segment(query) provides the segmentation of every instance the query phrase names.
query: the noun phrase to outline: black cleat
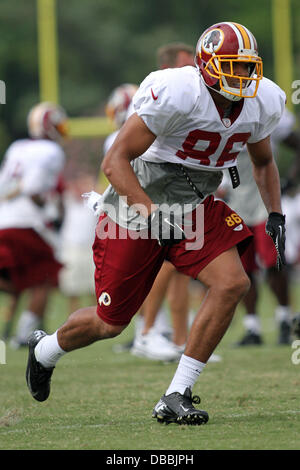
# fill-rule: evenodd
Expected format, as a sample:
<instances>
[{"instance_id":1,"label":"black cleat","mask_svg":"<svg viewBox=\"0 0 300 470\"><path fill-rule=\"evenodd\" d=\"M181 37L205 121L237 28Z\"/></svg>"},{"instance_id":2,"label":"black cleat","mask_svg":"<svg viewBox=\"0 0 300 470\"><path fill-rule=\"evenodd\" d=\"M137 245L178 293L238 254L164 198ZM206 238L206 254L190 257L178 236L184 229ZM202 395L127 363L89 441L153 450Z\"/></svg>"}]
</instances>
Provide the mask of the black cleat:
<instances>
[{"instance_id":1,"label":"black cleat","mask_svg":"<svg viewBox=\"0 0 300 470\"><path fill-rule=\"evenodd\" d=\"M200 397L196 395L192 397L191 389L187 387L183 395L178 392L175 392L169 395L163 395L153 410L152 417L157 419L158 423L167 423L165 424L173 423L191 425L197 425L206 424L209 418L207 412L202 410L196 409L193 405L193 403L200 404Z\"/></svg>"},{"instance_id":2,"label":"black cleat","mask_svg":"<svg viewBox=\"0 0 300 470\"><path fill-rule=\"evenodd\" d=\"M262 345L263 343L262 336L251 331L247 331L241 340L238 342L236 344L237 347L244 346L253 346Z\"/></svg>"},{"instance_id":3,"label":"black cleat","mask_svg":"<svg viewBox=\"0 0 300 470\"><path fill-rule=\"evenodd\" d=\"M46 334L43 330L35 330L30 337L28 342L29 348L29 352L26 373L26 379L27 385L31 394L36 400L41 402L46 400L50 393L50 384L51 378L54 368L46 368L41 365L36 359L35 355L34 350L36 346L39 342Z\"/></svg>"},{"instance_id":4,"label":"black cleat","mask_svg":"<svg viewBox=\"0 0 300 470\"><path fill-rule=\"evenodd\" d=\"M289 322L287 321L282 321L279 326L279 331L278 344L281 345L289 345L291 342L291 327Z\"/></svg>"},{"instance_id":5,"label":"black cleat","mask_svg":"<svg viewBox=\"0 0 300 470\"><path fill-rule=\"evenodd\" d=\"M298 313L294 315L291 322L292 326L292 334L299 339L300 339L300 313Z\"/></svg>"}]
</instances>

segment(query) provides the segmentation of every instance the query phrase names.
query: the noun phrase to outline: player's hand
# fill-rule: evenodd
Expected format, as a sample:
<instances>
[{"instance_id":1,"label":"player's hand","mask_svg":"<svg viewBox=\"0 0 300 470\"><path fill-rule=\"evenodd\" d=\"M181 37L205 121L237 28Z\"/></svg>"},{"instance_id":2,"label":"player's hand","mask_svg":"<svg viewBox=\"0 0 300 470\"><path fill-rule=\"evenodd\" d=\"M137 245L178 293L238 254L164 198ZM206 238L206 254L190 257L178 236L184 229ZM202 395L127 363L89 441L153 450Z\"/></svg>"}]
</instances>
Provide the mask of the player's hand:
<instances>
[{"instance_id":1,"label":"player's hand","mask_svg":"<svg viewBox=\"0 0 300 470\"><path fill-rule=\"evenodd\" d=\"M160 246L171 246L177 243L186 238L183 230L175 221L173 213L167 214L158 209L149 215L148 220L148 226L150 229L152 237L153 236L157 239Z\"/></svg>"},{"instance_id":2,"label":"player's hand","mask_svg":"<svg viewBox=\"0 0 300 470\"><path fill-rule=\"evenodd\" d=\"M285 238L286 240L285 233L285 216L279 213L275 212L270 212L266 225L266 232L272 239L274 243L277 253L277 269L280 270L282 269L282 266L286 264L285 255Z\"/></svg>"}]
</instances>

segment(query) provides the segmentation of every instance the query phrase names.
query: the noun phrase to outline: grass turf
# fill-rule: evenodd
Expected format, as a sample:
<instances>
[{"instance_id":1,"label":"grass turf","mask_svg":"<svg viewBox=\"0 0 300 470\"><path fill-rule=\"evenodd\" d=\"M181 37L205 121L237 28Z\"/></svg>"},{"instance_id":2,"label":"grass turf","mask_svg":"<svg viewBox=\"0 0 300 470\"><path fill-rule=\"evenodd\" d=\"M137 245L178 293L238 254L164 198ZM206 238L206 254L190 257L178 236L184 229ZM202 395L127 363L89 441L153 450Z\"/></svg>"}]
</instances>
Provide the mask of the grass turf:
<instances>
[{"instance_id":1,"label":"grass turf","mask_svg":"<svg viewBox=\"0 0 300 470\"><path fill-rule=\"evenodd\" d=\"M127 353L117 354L112 351L112 345L131 339L134 327L129 327L120 337L96 343L84 349L72 352L61 359L53 374L52 389L49 399L43 403L34 402L27 389L25 379L27 353L26 349L14 350L7 345L6 352L6 364L0 364L0 449L13 450L169 450L286 450L299 449L300 416L299 393L300 378L299 371L300 365L294 365L291 360L293 349L289 346L276 345L277 332L273 317L274 301L267 288L262 283L259 305L264 336L264 345L259 347L234 348L232 344L243 334L242 321L243 309L239 307L233 322L216 351L223 359L221 363L209 363L194 388L193 393L201 395L202 401L200 407L209 412L210 420L206 426L193 426L161 425L151 418L152 408L166 389L176 368L176 364L164 364L135 357ZM51 333L66 319L67 301L57 292L52 298L48 310L47 327ZM296 285L292 289L292 299L295 306L300 305L299 292ZM0 298L0 305L3 311L6 298L3 294Z\"/></svg>"}]
</instances>

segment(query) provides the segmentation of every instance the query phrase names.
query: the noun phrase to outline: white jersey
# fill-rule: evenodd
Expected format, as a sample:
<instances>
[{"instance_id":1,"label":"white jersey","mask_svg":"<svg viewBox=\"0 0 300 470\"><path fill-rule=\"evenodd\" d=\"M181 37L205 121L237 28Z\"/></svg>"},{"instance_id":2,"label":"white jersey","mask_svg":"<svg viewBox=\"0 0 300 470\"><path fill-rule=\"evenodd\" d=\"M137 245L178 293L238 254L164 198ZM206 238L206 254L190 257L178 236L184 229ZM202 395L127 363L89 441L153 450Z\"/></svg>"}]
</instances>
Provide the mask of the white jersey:
<instances>
[{"instance_id":1,"label":"white jersey","mask_svg":"<svg viewBox=\"0 0 300 470\"><path fill-rule=\"evenodd\" d=\"M187 66L182 68L169 69L152 72L143 82L133 98L134 109L157 138L151 147L140 157L144 160L155 163L164 162L177 163L194 169L217 170L224 169L236 165L237 156L247 142L252 143L258 142L272 133L279 121L284 109L286 95L275 83L264 77L259 84L257 95L254 99L245 99L236 106L237 112L234 119L222 118L205 84L195 67Z\"/></svg>"},{"instance_id":2,"label":"white jersey","mask_svg":"<svg viewBox=\"0 0 300 470\"><path fill-rule=\"evenodd\" d=\"M230 207L243 217L244 220L248 225L253 226L263 222L268 216L267 211L261 197L257 186L253 176L251 159L246 149L239 156L237 165L240 177L241 185L237 188L232 190L231 183L228 178L223 184L225 183L227 187L227 201ZM294 128L295 122L294 115L289 111L286 108L277 126L271 135L271 143L274 156L276 158L278 151L278 146L280 142L287 138Z\"/></svg>"},{"instance_id":3,"label":"white jersey","mask_svg":"<svg viewBox=\"0 0 300 470\"><path fill-rule=\"evenodd\" d=\"M66 192L64 199L65 215L60 232L61 243L65 246L70 245L74 245L78 248L81 246L91 248L94 240L94 233L97 221L93 213L89 210L87 208L82 198L78 199L70 193Z\"/></svg>"},{"instance_id":4,"label":"white jersey","mask_svg":"<svg viewBox=\"0 0 300 470\"><path fill-rule=\"evenodd\" d=\"M222 170L236 166L237 157L247 142L255 143L263 139L273 132L281 117L285 104L285 94L276 84L265 78L260 82L257 95L254 99L245 99L234 106L235 112L231 118L221 116L205 84L195 67L188 67L161 70L151 73L143 82L133 98L134 111L142 118L146 125L157 137L147 151L131 163L142 187L156 205L160 205L166 203L170 206L176 204L197 206L208 195L214 192L222 181ZM145 220L128 207L110 186L103 195L102 202L114 207L114 211L107 211L113 220L123 226L137 229L145 226ZM203 195L202 199L194 192L181 171L181 166L185 166L190 177Z\"/></svg>"},{"instance_id":5,"label":"white jersey","mask_svg":"<svg viewBox=\"0 0 300 470\"><path fill-rule=\"evenodd\" d=\"M14 142L7 150L0 172L0 229L7 228L32 228L40 232L44 230L47 220L43 209L37 205L32 201L31 196L37 195L46 197L47 193L55 189L58 181L58 178L64 168L65 158L64 152L58 144L52 141L42 139L38 140L25 139ZM13 191L19 189L20 193L18 196L10 197Z\"/></svg>"}]
</instances>

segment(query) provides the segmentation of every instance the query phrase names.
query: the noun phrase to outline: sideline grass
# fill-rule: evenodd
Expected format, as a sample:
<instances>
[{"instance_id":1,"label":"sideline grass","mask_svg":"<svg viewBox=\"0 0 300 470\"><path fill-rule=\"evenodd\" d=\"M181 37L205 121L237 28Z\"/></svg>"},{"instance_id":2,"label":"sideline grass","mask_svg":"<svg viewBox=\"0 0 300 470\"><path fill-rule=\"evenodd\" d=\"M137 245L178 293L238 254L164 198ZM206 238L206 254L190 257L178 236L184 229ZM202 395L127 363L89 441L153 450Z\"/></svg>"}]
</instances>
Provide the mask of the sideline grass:
<instances>
[{"instance_id":1,"label":"sideline grass","mask_svg":"<svg viewBox=\"0 0 300 470\"><path fill-rule=\"evenodd\" d=\"M167 365L133 357L129 353L117 354L111 351L114 343L126 341L132 334L132 326L121 337L101 342L63 357L54 372L51 395L45 403L38 403L31 398L25 383L25 370L28 351L7 349L6 365L0 365L0 449L13 450L55 450L126 450L139 449L152 450L270 450L299 449L300 415L299 393L300 379L300 367L291 363L292 347L276 345L276 331L273 319L274 302L267 289L262 286L260 305L265 342L262 347L236 348L232 346L242 332L241 321L243 311L239 309L233 322L216 352L224 357L222 362L208 365L192 391L202 397L201 407L209 412L210 418L208 425L197 427L170 425L161 425L151 418L152 408L165 390L173 375L176 365L172 364ZM55 294L49 307L48 326L51 332L65 320L66 303L60 294ZM293 301L299 305L299 294L296 285L293 290ZM0 297L2 305L6 298Z\"/></svg>"}]
</instances>

